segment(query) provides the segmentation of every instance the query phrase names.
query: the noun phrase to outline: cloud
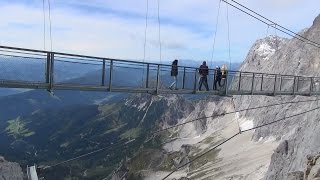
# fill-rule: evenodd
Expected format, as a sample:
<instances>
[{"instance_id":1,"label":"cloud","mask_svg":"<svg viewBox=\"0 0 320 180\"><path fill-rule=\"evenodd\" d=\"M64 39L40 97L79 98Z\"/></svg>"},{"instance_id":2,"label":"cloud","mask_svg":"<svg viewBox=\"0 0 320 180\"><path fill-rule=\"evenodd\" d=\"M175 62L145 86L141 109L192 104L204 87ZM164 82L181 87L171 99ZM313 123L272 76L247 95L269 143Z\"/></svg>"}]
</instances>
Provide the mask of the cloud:
<instances>
[{"instance_id":1,"label":"cloud","mask_svg":"<svg viewBox=\"0 0 320 180\"><path fill-rule=\"evenodd\" d=\"M126 59L143 59L143 51L145 27L146 0L140 1L124 0L120 1L108 0L70 0L66 1L60 0L51 1L52 11L52 24L53 50L75 53ZM160 7L161 33L162 54L163 59L170 60L176 58L202 60L211 58L212 48L219 0L204 0L200 1L192 0L160 0ZM0 44L5 45L43 49L43 24L42 3L34 0L22 1L15 0L11 1L3 0L0 7L1 14L0 21ZM222 2L215 46L215 59L228 59L229 55L229 39L230 39L232 61L242 61L252 44L256 39L265 37L267 33L267 26L228 6L230 33L228 39L227 8L226 4ZM313 0L304 1L300 0L262 0L258 2L254 0L240 0L238 1L283 25L293 30L298 31L311 25L314 18L317 14L320 2ZM159 61L159 35L157 11L157 0L149 0L149 17L148 21L146 59L155 61ZM48 16L46 16L46 48L50 47L49 36ZM274 32L271 28L268 32Z\"/></svg>"}]
</instances>

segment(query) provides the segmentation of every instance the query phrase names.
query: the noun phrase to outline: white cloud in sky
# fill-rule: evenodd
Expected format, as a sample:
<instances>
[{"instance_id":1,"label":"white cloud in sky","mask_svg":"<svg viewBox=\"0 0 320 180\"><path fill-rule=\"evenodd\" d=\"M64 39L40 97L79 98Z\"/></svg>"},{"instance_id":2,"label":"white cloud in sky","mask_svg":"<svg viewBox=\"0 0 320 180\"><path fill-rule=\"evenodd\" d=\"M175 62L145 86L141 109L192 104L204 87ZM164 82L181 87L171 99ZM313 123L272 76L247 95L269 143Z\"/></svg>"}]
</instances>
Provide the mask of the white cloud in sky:
<instances>
[{"instance_id":1,"label":"white cloud in sky","mask_svg":"<svg viewBox=\"0 0 320 180\"><path fill-rule=\"evenodd\" d=\"M146 5L146 1L124 0L120 1L108 0L71 0L67 1L57 0L52 2L52 22L53 50L58 51L116 58L141 60L143 56L143 51ZM160 6L162 57L165 61L176 58L183 59L210 60L218 6L219 0L160 0ZM4 45L30 48L43 49L43 25L42 2L35 1L31 4L8 1L0 6L0 43ZM300 30L311 25L313 20L319 13L318 9L320 2L316 0L239 0L239 2L263 14L281 24L296 31ZM233 61L242 61L254 41L265 36L267 32L267 26L229 6L231 56ZM147 60L159 61L159 55L157 9L157 0L149 0L149 19L148 23L146 56ZM226 4L222 3L216 42L215 60L228 60L228 40L226 12ZM49 29L47 16L46 47L49 48Z\"/></svg>"}]
</instances>

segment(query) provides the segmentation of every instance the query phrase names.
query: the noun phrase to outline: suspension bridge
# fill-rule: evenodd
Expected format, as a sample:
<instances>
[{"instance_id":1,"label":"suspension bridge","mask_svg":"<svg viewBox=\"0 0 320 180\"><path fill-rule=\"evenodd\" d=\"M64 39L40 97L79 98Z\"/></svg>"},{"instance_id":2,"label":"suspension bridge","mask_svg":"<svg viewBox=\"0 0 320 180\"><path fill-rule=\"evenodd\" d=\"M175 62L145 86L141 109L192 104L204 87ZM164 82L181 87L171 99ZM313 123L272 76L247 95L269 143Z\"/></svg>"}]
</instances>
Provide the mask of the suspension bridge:
<instances>
[{"instance_id":1,"label":"suspension bridge","mask_svg":"<svg viewBox=\"0 0 320 180\"><path fill-rule=\"evenodd\" d=\"M146 48L148 20L148 0L147 4L143 61L135 61L66 53L56 52L52 51L52 39L51 42L51 51L30 49L16 47L0 46L0 64L5 64L2 68L5 72L11 68L16 68L13 64L28 64L34 67L36 76L28 76L18 68L13 70L14 74L9 76L0 77L0 88L42 89L51 92L58 90L89 91L131 93L147 93L156 95L161 94L202 94L228 96L237 95L264 95L268 96L287 95L294 95L311 96L320 94L320 77L310 77L285 74L277 74L257 72L245 72L241 71L225 70L225 75L222 81L222 86L214 90L214 80L217 73L215 69L209 69L208 79L209 91L199 91L199 68L183 66L178 66L178 79L177 90L167 89L172 80L170 76L171 65L162 64L161 49L160 14L159 13L159 0L158 1L159 44L160 50L160 63L145 62L146 56ZM219 0L241 11L265 24L270 27L307 44L319 48L320 44L304 37L284 27L257 13L235 1ZM319 109L319 106L317 108L287 117L243 131L237 133L208 151L207 153L217 148L231 139L247 131L263 127L278 122ZM68 77L69 74L64 74L63 68L68 67L67 71L72 71L76 74L79 65L87 69L92 69L92 71L77 77ZM27 167L28 179L37 179L35 166ZM110 148L106 147L57 164L58 165ZM177 168L162 179L166 179L172 174L181 168L193 162L203 155L203 153L189 162ZM227 12L228 30L229 52L230 68L231 62L228 12ZM217 29L214 34L213 50L211 60L211 66L214 55L215 42ZM208 117L203 117L173 127L180 126ZM51 38L50 0L49 5L50 29L50 40ZM219 2L216 30L218 25L220 5ZM121 81L121 79L129 79L131 83ZM280 104L295 103L302 103L300 102L288 102ZM44 45L45 43L45 26L44 28ZM134 77L132 74L125 72L134 72ZM264 106L255 108L266 108ZM281 105L276 103L274 106ZM124 144L131 143L126 141Z\"/></svg>"},{"instance_id":2,"label":"suspension bridge","mask_svg":"<svg viewBox=\"0 0 320 180\"><path fill-rule=\"evenodd\" d=\"M182 66L178 66L178 90L167 89L172 80L170 76L171 65L106 58L74 54L37 50L12 47L0 46L0 62L10 64L2 68L11 68L10 63L23 63L27 62L33 66L38 67L38 72L32 72L38 75L35 77L24 76L24 72L16 72L8 78L0 77L0 88L9 88L45 89L51 92L55 90L67 90L90 91L111 92L134 93L167 94L200 94L221 95L225 96L232 95L302 95L307 96L320 94L319 87L320 77L314 77L296 76L292 75L236 71L226 70L226 75L222 80L222 86L213 91L214 79L216 69L209 69L208 79L209 91L199 91L198 81L199 77L199 68ZM59 68L63 68L68 65L68 71L75 71L80 63L85 68L95 67L90 78L82 81L78 78L70 79L66 77L61 79L64 75ZM131 83L125 83L118 79L130 79ZM135 76L129 73L124 73L130 71L134 72Z\"/></svg>"}]
</instances>

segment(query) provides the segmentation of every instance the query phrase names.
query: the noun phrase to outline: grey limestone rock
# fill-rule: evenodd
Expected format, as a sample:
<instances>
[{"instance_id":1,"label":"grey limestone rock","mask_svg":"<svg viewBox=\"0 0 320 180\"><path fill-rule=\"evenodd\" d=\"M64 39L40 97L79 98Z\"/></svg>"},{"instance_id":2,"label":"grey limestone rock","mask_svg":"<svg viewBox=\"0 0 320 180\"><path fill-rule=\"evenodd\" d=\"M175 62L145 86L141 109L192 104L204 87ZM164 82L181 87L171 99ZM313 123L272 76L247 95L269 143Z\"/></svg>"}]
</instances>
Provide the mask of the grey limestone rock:
<instances>
[{"instance_id":1,"label":"grey limestone rock","mask_svg":"<svg viewBox=\"0 0 320 180\"><path fill-rule=\"evenodd\" d=\"M4 159L3 157L0 157L0 180L22 180L23 178L23 173L21 168L19 164L13 162L9 162Z\"/></svg>"},{"instance_id":2,"label":"grey limestone rock","mask_svg":"<svg viewBox=\"0 0 320 180\"><path fill-rule=\"evenodd\" d=\"M298 171L289 173L288 174L285 180L303 180L304 174L302 171Z\"/></svg>"}]
</instances>

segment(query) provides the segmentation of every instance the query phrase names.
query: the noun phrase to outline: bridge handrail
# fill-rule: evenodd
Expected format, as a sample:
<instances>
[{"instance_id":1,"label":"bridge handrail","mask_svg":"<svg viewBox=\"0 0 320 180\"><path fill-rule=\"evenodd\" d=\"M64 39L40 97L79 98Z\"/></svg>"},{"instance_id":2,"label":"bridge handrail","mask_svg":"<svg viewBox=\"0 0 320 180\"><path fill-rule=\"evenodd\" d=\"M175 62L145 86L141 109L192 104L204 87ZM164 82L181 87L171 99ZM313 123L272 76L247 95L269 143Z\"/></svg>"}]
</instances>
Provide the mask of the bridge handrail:
<instances>
[{"instance_id":1,"label":"bridge handrail","mask_svg":"<svg viewBox=\"0 0 320 180\"><path fill-rule=\"evenodd\" d=\"M137 89L137 91L149 91L149 77L151 73L156 80L156 85L155 90L157 94L162 87L160 87L160 81L163 77L162 72L171 72L171 64L163 64L151 62L144 62L129 60L101 57L75 54L41 50L37 50L24 48L5 46L0 46L0 52L7 52L0 55L5 56L26 58L35 59L41 59L46 62L44 72L45 80L43 84L37 84L33 85L27 84L10 83L20 79L18 78L3 83L2 87L46 87L50 92L54 87L67 88L76 88L74 83L69 85L67 83L56 79L55 62L62 62L84 64L101 66L101 73L99 78L100 82L93 81L97 86L84 87L85 89L96 90L104 90L103 88L107 87L107 91L113 91L113 89L121 91L121 86L113 84L113 77L117 73L114 69L119 68L143 69L143 74L140 79L145 89ZM247 93L242 91L248 91L251 95L256 94L256 87L258 86L261 92L266 91L264 87L269 88L272 86L271 94L275 95L279 88L284 94L288 92L288 87L285 87L285 90L282 89L283 85L287 86L288 82L292 85L292 94L298 94L300 89L302 81L306 81L309 88L309 94L313 93L315 82L319 81L320 77L315 77L283 74L255 72L231 70L227 70L225 74L223 85L224 87L224 95L228 95L229 88L232 89L237 85L237 93ZM194 93L197 93L198 76L199 67L182 66L178 66L178 72L182 73L182 90L190 90ZM212 83L212 89L215 89L216 79L212 77L215 75L216 69L209 68L209 79ZM27 79L26 83L39 82ZM268 80L269 85L265 86L265 81ZM104 82L108 76L109 79L108 83ZM170 73L165 73L165 76L170 76ZM270 78L274 82L270 84ZM61 84L67 84L67 86L61 86ZM107 71L108 70L109 76L106 75ZM193 84L190 88L190 83ZM242 85L244 81L246 84ZM302 86L303 90L306 88ZM78 85L82 85L80 82Z\"/></svg>"},{"instance_id":2,"label":"bridge handrail","mask_svg":"<svg viewBox=\"0 0 320 180\"><path fill-rule=\"evenodd\" d=\"M157 66L159 65L163 67L171 67L171 65L169 64L163 64L151 62L145 62L129 60L114 58L103 57L95 56L84 55L68 53L59 52L42 50L24 48L8 46L0 46L0 49L6 49L20 51L24 51L36 53L43 53L45 54L52 53L56 55L64 56L75 57L84 58L88 58L88 60L74 58L75 60L84 61L90 61L101 62L104 60L120 62L128 63L133 64L137 64L150 65ZM249 71L248 71L227 70L228 74L235 73L251 74L262 75L279 76L288 77L317 78L315 77L310 76L292 75L286 74L266 73L259 72ZM178 68L183 68L195 70L199 69L198 67L182 66L178 66ZM210 71L215 71L215 69L213 68L209 68ZM36 55L42 55L40 54L33 54ZM63 58L68 58L66 57L60 57ZM96 59L94 60L89 60L90 59Z\"/></svg>"}]
</instances>

